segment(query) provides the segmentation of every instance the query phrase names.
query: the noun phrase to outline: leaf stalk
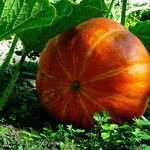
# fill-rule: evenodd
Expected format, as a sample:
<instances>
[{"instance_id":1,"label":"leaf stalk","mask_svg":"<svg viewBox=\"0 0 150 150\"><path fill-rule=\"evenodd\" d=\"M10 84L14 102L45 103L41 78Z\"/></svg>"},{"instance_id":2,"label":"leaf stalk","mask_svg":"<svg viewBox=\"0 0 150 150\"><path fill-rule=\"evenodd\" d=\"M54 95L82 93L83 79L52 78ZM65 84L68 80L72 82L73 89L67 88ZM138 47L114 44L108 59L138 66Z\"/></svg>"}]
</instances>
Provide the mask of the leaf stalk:
<instances>
[{"instance_id":1,"label":"leaf stalk","mask_svg":"<svg viewBox=\"0 0 150 150\"><path fill-rule=\"evenodd\" d=\"M14 87L17 80L22 67L24 61L26 57L26 53L24 53L24 50L21 58L19 62L13 75L11 79L8 84L8 85L4 91L1 98L0 99L0 110L1 112L8 99Z\"/></svg>"},{"instance_id":2,"label":"leaf stalk","mask_svg":"<svg viewBox=\"0 0 150 150\"><path fill-rule=\"evenodd\" d=\"M16 45L18 41L18 37L16 35L13 40L12 44L8 53L2 65L1 67L0 65L0 76L1 76L7 67L10 62L11 59L15 49Z\"/></svg>"},{"instance_id":3,"label":"leaf stalk","mask_svg":"<svg viewBox=\"0 0 150 150\"><path fill-rule=\"evenodd\" d=\"M125 20L126 12L127 0L122 0L122 6L121 19L121 24L124 25L125 25Z\"/></svg>"}]
</instances>

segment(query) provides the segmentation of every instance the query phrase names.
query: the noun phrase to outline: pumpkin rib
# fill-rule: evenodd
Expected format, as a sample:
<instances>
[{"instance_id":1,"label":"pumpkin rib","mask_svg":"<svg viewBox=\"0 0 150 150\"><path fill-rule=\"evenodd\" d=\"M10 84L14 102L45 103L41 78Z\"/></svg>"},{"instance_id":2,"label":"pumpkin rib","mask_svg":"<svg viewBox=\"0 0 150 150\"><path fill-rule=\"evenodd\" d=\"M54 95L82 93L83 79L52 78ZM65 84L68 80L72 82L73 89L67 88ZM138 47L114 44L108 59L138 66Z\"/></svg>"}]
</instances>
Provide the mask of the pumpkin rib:
<instances>
[{"instance_id":1,"label":"pumpkin rib","mask_svg":"<svg viewBox=\"0 0 150 150\"><path fill-rule=\"evenodd\" d=\"M96 98L90 95L89 96L89 92L86 92L85 89L83 90L84 89L80 90L81 93L94 103L94 104L100 108L100 110L104 110L103 111L107 109L104 107L99 103L96 101L98 100L94 99Z\"/></svg>"},{"instance_id":2,"label":"pumpkin rib","mask_svg":"<svg viewBox=\"0 0 150 150\"><path fill-rule=\"evenodd\" d=\"M61 97L65 97L63 96L66 95L69 91L69 89L67 88L65 89L64 89L62 94L60 94L60 96L56 99L59 100L60 100Z\"/></svg>"},{"instance_id":3,"label":"pumpkin rib","mask_svg":"<svg viewBox=\"0 0 150 150\"><path fill-rule=\"evenodd\" d=\"M88 49L90 50L87 50L87 54L85 55L85 59L82 66L80 71L77 77L78 81L79 80L86 69L87 67L87 63L90 57L90 55L91 57L96 46L102 42L103 40L107 40L112 38L116 36L113 36L117 34L118 36L120 33L123 34L128 32L127 30L123 29L113 29L115 30L111 30L107 32L101 36L97 39L94 38L94 34L89 40L89 45L91 45L93 46ZM101 30L101 29L96 32L95 33L96 36ZM91 44L90 44L92 40L91 40L92 38L95 42ZM104 45L99 49L99 50L105 47L104 46Z\"/></svg>"},{"instance_id":4,"label":"pumpkin rib","mask_svg":"<svg viewBox=\"0 0 150 150\"><path fill-rule=\"evenodd\" d=\"M66 76L67 76L69 80L72 80L70 73L65 64L65 62L64 62L60 52L60 47L59 49L57 45L57 49L56 47L58 54L57 56L59 57L56 57L56 59L58 63L64 72Z\"/></svg>"},{"instance_id":5,"label":"pumpkin rib","mask_svg":"<svg viewBox=\"0 0 150 150\"><path fill-rule=\"evenodd\" d=\"M145 78L144 82L143 79L144 78L139 78L139 80L137 80L136 84L135 81L131 82L130 80L129 82L126 80L123 81L119 84L128 84L128 87L130 84L133 88L134 85L139 88L144 84L146 89L149 85L149 81L148 78ZM137 95L136 93L130 94L133 92L128 92L130 93L126 94L127 93L126 90L123 91L125 92L121 91L117 91L119 90L115 88L113 89L114 91L113 95L117 94L121 94L129 98L139 98L139 100L143 100L145 98L145 94L146 95L148 96L148 92L147 95L146 92L143 96ZM94 94L98 95L100 94L99 91L98 91L94 89L92 88L94 87L90 87L90 84L93 83L95 84L96 81L94 82L85 81L80 84L83 88L84 87L85 90L90 93L91 92ZM138 87L137 85L138 83Z\"/></svg>"},{"instance_id":6,"label":"pumpkin rib","mask_svg":"<svg viewBox=\"0 0 150 150\"><path fill-rule=\"evenodd\" d=\"M81 80L80 79L82 75L85 71L86 70L88 65L87 64L87 63L89 59L91 57L86 55L86 57L84 61L80 71L79 70L79 74L77 76L77 80Z\"/></svg>"},{"instance_id":7,"label":"pumpkin rib","mask_svg":"<svg viewBox=\"0 0 150 150\"><path fill-rule=\"evenodd\" d=\"M142 101L142 100L146 100L144 98L146 97L142 96L144 97L137 96L133 96L129 95L121 94L121 92L116 91L113 96L115 95L119 96L117 95L121 95L127 98L136 98Z\"/></svg>"},{"instance_id":8,"label":"pumpkin rib","mask_svg":"<svg viewBox=\"0 0 150 150\"><path fill-rule=\"evenodd\" d=\"M79 58L76 54L76 51L73 51L73 55L72 64L72 75L75 76L76 76L77 68L78 62L79 64Z\"/></svg>"},{"instance_id":9,"label":"pumpkin rib","mask_svg":"<svg viewBox=\"0 0 150 150\"><path fill-rule=\"evenodd\" d=\"M124 99L128 100L126 99L130 98L130 100L134 99L132 100L137 99L139 100L140 98L140 102L141 101L145 100L144 97L137 97L139 98L135 97L129 96L122 94L121 94L118 92L117 92L112 95L107 96L104 98L110 99L108 98L114 99L118 101L122 101L120 100L122 99L126 100ZM117 97L117 98L116 99L116 97ZM126 101L125 100L125 102L126 102Z\"/></svg>"},{"instance_id":10,"label":"pumpkin rib","mask_svg":"<svg viewBox=\"0 0 150 150\"><path fill-rule=\"evenodd\" d=\"M137 67L148 66L150 65L144 64L134 64L136 65L131 65L131 66L124 68L126 67L122 67L115 69L114 69L105 73L98 75L92 79L91 79L87 81L83 81L81 84L81 85L86 84L92 83L98 81L111 77L119 74L130 70L136 68Z\"/></svg>"},{"instance_id":11,"label":"pumpkin rib","mask_svg":"<svg viewBox=\"0 0 150 150\"><path fill-rule=\"evenodd\" d=\"M53 86L53 88L43 92L43 96L41 97L49 98L45 101L48 101L45 103L49 104L51 101L56 100L58 101L68 93L69 89L68 90L68 85L63 86L61 85L54 88ZM60 90L64 92L60 92L62 93L60 95L56 97L56 95L54 98L55 93L59 92L57 91Z\"/></svg>"},{"instance_id":12,"label":"pumpkin rib","mask_svg":"<svg viewBox=\"0 0 150 150\"><path fill-rule=\"evenodd\" d=\"M113 30L107 31L106 33L101 36L96 40L95 38L94 42L95 41L92 45L88 51L88 55L91 55L93 52L96 46L101 43L101 41L110 39L111 38L116 36L114 35L119 35L121 33L122 35L125 31L126 34L128 31L124 29L115 29Z\"/></svg>"},{"instance_id":13,"label":"pumpkin rib","mask_svg":"<svg viewBox=\"0 0 150 150\"><path fill-rule=\"evenodd\" d=\"M84 86L83 90L84 89L88 92L94 92L92 93L98 92L99 94L99 91L97 91L89 86L88 87L86 86L87 87Z\"/></svg>"},{"instance_id":14,"label":"pumpkin rib","mask_svg":"<svg viewBox=\"0 0 150 150\"><path fill-rule=\"evenodd\" d=\"M62 114L64 116L66 116L66 111L67 107L71 100L72 100L73 96L74 95L70 94L69 98L66 102L63 109Z\"/></svg>"},{"instance_id":15,"label":"pumpkin rib","mask_svg":"<svg viewBox=\"0 0 150 150\"><path fill-rule=\"evenodd\" d=\"M90 116L88 112L88 108L87 107L84 103L79 92L78 91L77 95L79 99L81 105L85 113L87 114L89 122L92 122L92 118Z\"/></svg>"},{"instance_id":16,"label":"pumpkin rib","mask_svg":"<svg viewBox=\"0 0 150 150\"><path fill-rule=\"evenodd\" d=\"M37 73L40 74L40 77L44 78L53 79L51 78L56 78L56 76L48 74L47 72L43 71Z\"/></svg>"},{"instance_id":17,"label":"pumpkin rib","mask_svg":"<svg viewBox=\"0 0 150 150\"><path fill-rule=\"evenodd\" d=\"M120 96L116 98L116 96L115 95L111 96L105 97L105 99L109 99L110 106L110 108L108 104L107 106L109 107L108 109L110 113L111 111L111 114L116 114L114 113L118 114L118 118L120 116L120 118L124 118L124 116L128 116L126 117L129 118L137 117L141 116L141 112L137 111L138 110L141 108L139 107L143 107L142 112L143 110L143 114L146 108L147 104L147 100L145 100L139 101L139 98L130 98L130 99L122 95L118 95ZM103 100L105 101L101 101L104 103L106 103L106 100ZM132 101L129 100L133 99L132 100ZM129 105L128 106L128 107L125 106ZM137 109L135 109L136 107ZM121 114L121 116L119 115ZM115 109L112 109L113 108Z\"/></svg>"}]
</instances>

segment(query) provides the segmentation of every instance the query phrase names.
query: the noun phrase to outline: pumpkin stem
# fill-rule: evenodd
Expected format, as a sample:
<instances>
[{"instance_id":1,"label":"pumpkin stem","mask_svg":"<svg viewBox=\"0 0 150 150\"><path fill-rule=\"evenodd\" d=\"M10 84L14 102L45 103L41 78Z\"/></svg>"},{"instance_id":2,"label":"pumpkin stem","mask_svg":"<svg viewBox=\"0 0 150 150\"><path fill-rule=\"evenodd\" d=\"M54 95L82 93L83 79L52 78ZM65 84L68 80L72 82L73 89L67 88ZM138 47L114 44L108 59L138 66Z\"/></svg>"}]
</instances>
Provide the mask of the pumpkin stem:
<instances>
[{"instance_id":1,"label":"pumpkin stem","mask_svg":"<svg viewBox=\"0 0 150 150\"><path fill-rule=\"evenodd\" d=\"M79 89L80 88L80 84L78 80L77 82L76 80L72 82L71 86L71 90L75 91Z\"/></svg>"}]
</instances>

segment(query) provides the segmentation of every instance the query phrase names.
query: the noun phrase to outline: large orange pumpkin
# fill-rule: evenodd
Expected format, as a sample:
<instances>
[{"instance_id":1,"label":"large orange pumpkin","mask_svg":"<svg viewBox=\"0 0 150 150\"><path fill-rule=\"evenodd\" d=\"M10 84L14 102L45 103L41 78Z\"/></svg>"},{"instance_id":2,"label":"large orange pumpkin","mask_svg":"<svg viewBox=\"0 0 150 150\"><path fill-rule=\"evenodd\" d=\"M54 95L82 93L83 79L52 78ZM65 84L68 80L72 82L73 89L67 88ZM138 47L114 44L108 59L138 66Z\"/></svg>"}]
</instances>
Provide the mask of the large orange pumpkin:
<instances>
[{"instance_id":1,"label":"large orange pumpkin","mask_svg":"<svg viewBox=\"0 0 150 150\"><path fill-rule=\"evenodd\" d=\"M83 23L72 29L63 33L49 41L41 55L39 64L39 68L37 76L37 89L39 97L49 114L58 119L64 123L71 123L81 128L88 128L93 125L93 116L94 112L102 113L104 111L108 111L111 116L113 121L119 123L126 120L130 120L134 117L139 117L145 112L147 104L147 98L150 93L150 60L148 52L138 38L136 37L121 25L111 19L99 18L97 19L92 19Z\"/></svg>"}]
</instances>

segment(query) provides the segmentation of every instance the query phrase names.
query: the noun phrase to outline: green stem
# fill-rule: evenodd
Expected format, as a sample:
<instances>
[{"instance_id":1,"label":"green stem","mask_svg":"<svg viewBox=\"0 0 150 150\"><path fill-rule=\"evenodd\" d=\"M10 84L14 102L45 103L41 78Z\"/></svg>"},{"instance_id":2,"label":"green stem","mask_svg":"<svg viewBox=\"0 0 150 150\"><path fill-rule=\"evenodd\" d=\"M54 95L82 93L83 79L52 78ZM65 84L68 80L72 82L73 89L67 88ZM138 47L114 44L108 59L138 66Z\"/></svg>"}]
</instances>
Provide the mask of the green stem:
<instances>
[{"instance_id":1,"label":"green stem","mask_svg":"<svg viewBox=\"0 0 150 150\"><path fill-rule=\"evenodd\" d=\"M13 75L11 80L10 81L8 85L4 91L1 98L0 99L0 111L2 111L3 107L7 101L14 87L19 75L22 65L25 59L26 55L27 54L23 53L21 58Z\"/></svg>"},{"instance_id":2,"label":"green stem","mask_svg":"<svg viewBox=\"0 0 150 150\"><path fill-rule=\"evenodd\" d=\"M0 75L4 72L10 62L11 59L14 52L14 50L18 41L18 37L16 35L13 40L12 44L8 53L2 65L1 67L0 65Z\"/></svg>"},{"instance_id":3,"label":"green stem","mask_svg":"<svg viewBox=\"0 0 150 150\"><path fill-rule=\"evenodd\" d=\"M124 25L125 25L125 20L126 10L127 0L122 0L122 6L121 19L121 24Z\"/></svg>"},{"instance_id":4,"label":"green stem","mask_svg":"<svg viewBox=\"0 0 150 150\"><path fill-rule=\"evenodd\" d=\"M106 18L109 18L111 12L115 1L116 0L112 0L109 6L108 12L106 16Z\"/></svg>"}]
</instances>

